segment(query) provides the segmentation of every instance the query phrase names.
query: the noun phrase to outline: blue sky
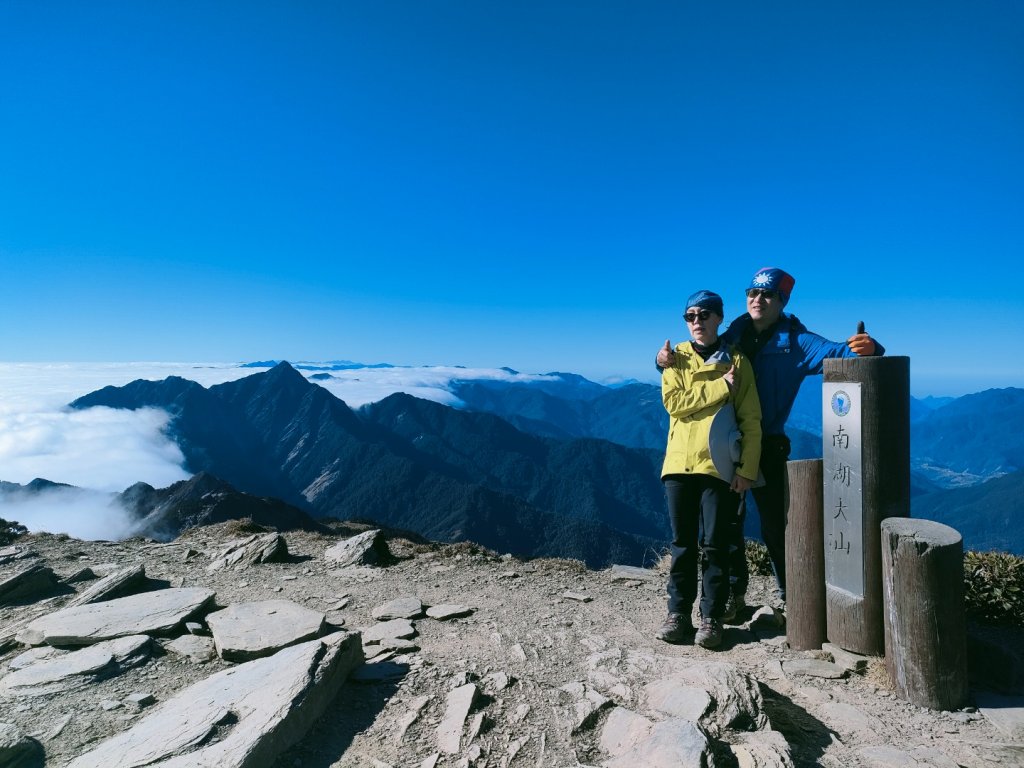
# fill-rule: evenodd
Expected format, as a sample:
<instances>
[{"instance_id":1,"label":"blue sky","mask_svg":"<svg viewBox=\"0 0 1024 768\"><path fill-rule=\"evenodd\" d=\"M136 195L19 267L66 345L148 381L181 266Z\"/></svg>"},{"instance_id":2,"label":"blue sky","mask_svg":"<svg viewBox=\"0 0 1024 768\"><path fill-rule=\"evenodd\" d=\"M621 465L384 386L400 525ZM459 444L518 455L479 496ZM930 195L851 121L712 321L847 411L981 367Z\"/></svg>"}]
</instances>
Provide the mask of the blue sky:
<instances>
[{"instance_id":1,"label":"blue sky","mask_svg":"<svg viewBox=\"0 0 1024 768\"><path fill-rule=\"evenodd\" d=\"M10 1L0 5L0 258L6 289L0 307L0 359L8 361L334 359L575 371L586 375L652 378L652 356L665 338L681 339L683 301L698 287L719 290L730 316L742 310L742 290L759 266L781 265L798 278L790 309L824 336L845 338L861 318L892 353L911 356L913 394L960 394L996 386L1024 386L1024 308L1019 277L1024 249L1024 6L1019 1L811 3L580 2L42 3Z\"/></svg>"}]
</instances>

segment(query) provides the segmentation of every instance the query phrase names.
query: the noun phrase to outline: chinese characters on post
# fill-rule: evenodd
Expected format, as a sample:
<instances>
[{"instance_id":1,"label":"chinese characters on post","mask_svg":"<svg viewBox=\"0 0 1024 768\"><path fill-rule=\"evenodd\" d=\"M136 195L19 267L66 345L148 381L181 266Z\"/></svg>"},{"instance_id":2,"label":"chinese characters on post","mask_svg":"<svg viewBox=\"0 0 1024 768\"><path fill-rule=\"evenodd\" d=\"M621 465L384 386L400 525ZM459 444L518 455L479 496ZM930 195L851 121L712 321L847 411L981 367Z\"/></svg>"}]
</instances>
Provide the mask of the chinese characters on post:
<instances>
[{"instance_id":1,"label":"chinese characters on post","mask_svg":"<svg viewBox=\"0 0 1024 768\"><path fill-rule=\"evenodd\" d=\"M852 382L823 384L823 435L825 538L826 583L857 596L863 596L864 588L862 489L862 474L860 384Z\"/></svg>"}]
</instances>

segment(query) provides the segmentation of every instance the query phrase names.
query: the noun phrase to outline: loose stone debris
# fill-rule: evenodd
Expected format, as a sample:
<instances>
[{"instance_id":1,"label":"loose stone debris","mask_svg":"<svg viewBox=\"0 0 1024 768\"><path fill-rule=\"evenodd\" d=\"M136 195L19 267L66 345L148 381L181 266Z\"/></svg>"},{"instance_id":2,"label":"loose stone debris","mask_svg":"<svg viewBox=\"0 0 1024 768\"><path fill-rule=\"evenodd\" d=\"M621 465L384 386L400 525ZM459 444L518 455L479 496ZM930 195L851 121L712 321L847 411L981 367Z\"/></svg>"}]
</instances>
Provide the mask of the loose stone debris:
<instances>
[{"instance_id":1,"label":"loose stone debris","mask_svg":"<svg viewBox=\"0 0 1024 768\"><path fill-rule=\"evenodd\" d=\"M1024 743L992 724L1010 708L1005 702L980 712L932 713L898 700L880 676L880 662L826 647L812 656L787 649L783 614L766 605L743 624L728 626L722 651L662 644L651 636L664 614L664 575L643 569L590 572L568 561L540 560L524 563L464 545L412 543L389 534L387 569L361 562L341 567L325 555L340 539L314 532L288 533L289 558L236 572L241 561L206 572L233 538L222 525L189 530L174 546L130 542L82 542L43 535L31 537L34 560L53 570L59 590L30 603L18 602L0 612L0 639L47 630L50 640L68 628L46 622L66 610L97 609L136 598L138 615L118 620L119 633L173 591L164 589L68 608L93 582L68 581L85 567L109 577L143 564L147 578L131 590L175 583L208 590L212 598L168 628L141 633L147 653L137 660L123 653L102 665L104 646L89 634L86 645L0 646L0 717L36 755L34 768L45 764L118 766L118 756L159 766L232 765L372 767L505 768L689 765L754 767L818 765L833 768L895 764L1000 768L1023 763ZM305 640L283 610L257 610L248 632L285 636L261 650L275 655L238 662L216 654L217 614L232 615L274 600L289 604L323 634L334 624L365 628L365 636L345 631ZM356 656L341 685L321 686L331 675L327 647L342 635ZM830 664L847 676L822 678L793 671L803 663ZM747 604L769 603L769 585L752 580ZM0 565L0 580L25 567L23 558ZM240 676L249 681L228 703L221 695ZM27 672L37 676L38 688L30 694ZM56 673L71 664L80 674Z\"/></svg>"}]
</instances>

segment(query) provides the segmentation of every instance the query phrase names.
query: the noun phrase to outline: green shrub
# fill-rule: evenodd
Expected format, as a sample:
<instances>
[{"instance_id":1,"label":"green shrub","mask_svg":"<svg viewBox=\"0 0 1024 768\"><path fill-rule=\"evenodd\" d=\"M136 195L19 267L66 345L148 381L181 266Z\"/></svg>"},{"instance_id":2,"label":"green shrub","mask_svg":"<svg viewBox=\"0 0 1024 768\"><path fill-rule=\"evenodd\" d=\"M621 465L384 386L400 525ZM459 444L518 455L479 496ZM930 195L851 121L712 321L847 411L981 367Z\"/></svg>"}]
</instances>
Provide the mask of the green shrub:
<instances>
[{"instance_id":1,"label":"green shrub","mask_svg":"<svg viewBox=\"0 0 1024 768\"><path fill-rule=\"evenodd\" d=\"M26 533L27 529L25 526L13 521L8 521L0 517L0 545L6 545L11 543L18 537Z\"/></svg>"},{"instance_id":2,"label":"green shrub","mask_svg":"<svg viewBox=\"0 0 1024 768\"><path fill-rule=\"evenodd\" d=\"M968 616L982 623L1007 626L1024 626L1024 558L1001 552L981 552L967 551L964 558L965 602Z\"/></svg>"},{"instance_id":3,"label":"green shrub","mask_svg":"<svg viewBox=\"0 0 1024 768\"><path fill-rule=\"evenodd\" d=\"M766 546L762 542L746 539L746 556L750 573L755 573L764 576L773 576L774 573L770 557Z\"/></svg>"}]
</instances>

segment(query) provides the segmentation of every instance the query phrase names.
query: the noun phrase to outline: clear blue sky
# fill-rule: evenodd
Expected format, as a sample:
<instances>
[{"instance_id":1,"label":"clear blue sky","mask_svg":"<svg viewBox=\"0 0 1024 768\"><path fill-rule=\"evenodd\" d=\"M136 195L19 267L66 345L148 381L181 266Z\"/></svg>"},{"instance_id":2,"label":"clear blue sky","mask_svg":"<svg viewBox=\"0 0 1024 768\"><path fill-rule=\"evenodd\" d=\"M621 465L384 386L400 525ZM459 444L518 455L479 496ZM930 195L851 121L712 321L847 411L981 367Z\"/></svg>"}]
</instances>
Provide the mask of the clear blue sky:
<instances>
[{"instance_id":1,"label":"clear blue sky","mask_svg":"<svg viewBox=\"0 0 1024 768\"><path fill-rule=\"evenodd\" d=\"M405 364L457 364L651 378L653 353L666 337L681 338L683 302L698 287L720 290L730 316L742 310L742 288L761 265L781 265L798 277L790 309L816 331L844 338L861 318L892 353L911 356L914 394L956 394L1024 383L1024 5L1019 0L826 3L443 1L280 3L6 2L0 7L0 340L2 360L158 360L347 359Z\"/></svg>"}]
</instances>

